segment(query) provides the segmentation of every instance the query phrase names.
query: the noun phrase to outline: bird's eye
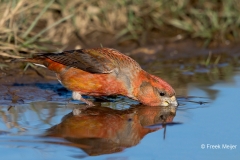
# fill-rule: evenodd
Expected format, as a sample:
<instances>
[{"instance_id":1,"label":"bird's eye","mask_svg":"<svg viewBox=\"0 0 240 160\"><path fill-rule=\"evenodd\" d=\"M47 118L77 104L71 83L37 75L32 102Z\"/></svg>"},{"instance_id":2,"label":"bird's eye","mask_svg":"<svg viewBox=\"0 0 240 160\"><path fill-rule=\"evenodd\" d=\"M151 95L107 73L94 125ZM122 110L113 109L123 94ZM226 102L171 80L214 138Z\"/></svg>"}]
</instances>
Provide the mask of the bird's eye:
<instances>
[{"instance_id":1,"label":"bird's eye","mask_svg":"<svg viewBox=\"0 0 240 160\"><path fill-rule=\"evenodd\" d=\"M160 92L160 96L165 96L165 93L164 92Z\"/></svg>"}]
</instances>

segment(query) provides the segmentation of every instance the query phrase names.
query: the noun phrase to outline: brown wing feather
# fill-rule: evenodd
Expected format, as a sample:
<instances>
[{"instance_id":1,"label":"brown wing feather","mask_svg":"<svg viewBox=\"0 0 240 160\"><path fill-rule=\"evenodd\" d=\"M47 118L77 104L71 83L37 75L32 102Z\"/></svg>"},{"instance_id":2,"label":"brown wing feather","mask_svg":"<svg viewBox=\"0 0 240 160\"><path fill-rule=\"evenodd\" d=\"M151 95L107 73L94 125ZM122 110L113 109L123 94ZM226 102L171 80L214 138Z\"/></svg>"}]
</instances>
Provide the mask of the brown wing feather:
<instances>
[{"instance_id":1,"label":"brown wing feather","mask_svg":"<svg viewBox=\"0 0 240 160\"><path fill-rule=\"evenodd\" d=\"M79 49L81 50L77 50L65 51L61 53L56 54L54 53L42 54L40 55L48 58L54 61L65 65L71 67L77 68L88 72L95 73L108 73L112 72L115 67L116 67L112 61L103 54L102 54L98 52L94 52L94 50L89 50Z\"/></svg>"},{"instance_id":2,"label":"brown wing feather","mask_svg":"<svg viewBox=\"0 0 240 160\"><path fill-rule=\"evenodd\" d=\"M77 50L65 51L61 53L48 53L39 55L39 57L46 57L54 61L65 65L71 67L77 68L88 72L95 73L111 73L116 68L131 68L135 70L141 70L141 68L138 63L129 57L125 55L114 49L108 48L96 48L92 49L83 49Z\"/></svg>"}]
</instances>

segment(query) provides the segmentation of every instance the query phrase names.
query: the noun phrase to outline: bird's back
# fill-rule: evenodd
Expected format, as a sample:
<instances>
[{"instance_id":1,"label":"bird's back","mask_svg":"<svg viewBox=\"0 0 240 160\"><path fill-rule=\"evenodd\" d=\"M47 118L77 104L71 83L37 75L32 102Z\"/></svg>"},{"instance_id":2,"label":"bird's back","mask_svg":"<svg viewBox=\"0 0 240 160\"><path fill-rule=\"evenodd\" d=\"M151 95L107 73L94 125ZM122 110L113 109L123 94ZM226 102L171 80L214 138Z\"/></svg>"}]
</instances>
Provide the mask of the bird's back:
<instances>
[{"instance_id":1,"label":"bird's back","mask_svg":"<svg viewBox=\"0 0 240 160\"><path fill-rule=\"evenodd\" d=\"M141 70L141 68L139 64L131 58L125 55L114 49L108 48L95 48L91 49L83 49L66 51L59 53L52 53L40 54L35 57L35 59L40 58L46 58L58 63L65 65L69 67L73 67L85 71L92 73L110 73L117 69L118 70L124 70L124 68L131 68L135 71Z\"/></svg>"}]
</instances>

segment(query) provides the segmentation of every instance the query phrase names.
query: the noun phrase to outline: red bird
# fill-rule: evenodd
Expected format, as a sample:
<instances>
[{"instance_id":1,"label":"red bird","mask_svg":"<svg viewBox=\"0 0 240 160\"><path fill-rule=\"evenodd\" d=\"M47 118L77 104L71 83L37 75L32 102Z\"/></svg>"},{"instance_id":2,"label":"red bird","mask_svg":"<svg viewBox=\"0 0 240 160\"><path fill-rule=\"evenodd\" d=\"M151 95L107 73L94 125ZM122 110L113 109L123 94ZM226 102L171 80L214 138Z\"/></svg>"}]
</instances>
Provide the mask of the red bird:
<instances>
[{"instance_id":1,"label":"red bird","mask_svg":"<svg viewBox=\"0 0 240 160\"><path fill-rule=\"evenodd\" d=\"M57 78L62 85L73 92L72 96L74 100L80 100L93 107L93 103L83 98L82 95L98 96L121 95L140 101L142 104L150 106L165 106L172 105L177 106L178 104L175 95L174 89L166 82L159 78L144 71L136 61L114 49L106 48L96 48L92 49L83 49L67 51L60 53L52 53L40 54L33 58L20 59L20 61L25 61L34 63L38 65L44 66L56 73Z\"/></svg>"}]
</instances>

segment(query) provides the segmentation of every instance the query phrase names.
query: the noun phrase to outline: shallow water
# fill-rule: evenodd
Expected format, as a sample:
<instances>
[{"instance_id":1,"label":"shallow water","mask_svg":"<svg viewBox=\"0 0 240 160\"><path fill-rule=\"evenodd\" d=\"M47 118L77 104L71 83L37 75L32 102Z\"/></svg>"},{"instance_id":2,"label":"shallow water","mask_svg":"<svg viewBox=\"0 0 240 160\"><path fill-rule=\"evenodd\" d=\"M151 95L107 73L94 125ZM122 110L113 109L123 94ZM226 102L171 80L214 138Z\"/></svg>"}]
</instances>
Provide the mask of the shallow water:
<instances>
[{"instance_id":1,"label":"shallow water","mask_svg":"<svg viewBox=\"0 0 240 160\"><path fill-rule=\"evenodd\" d=\"M160 76L167 80L176 89L178 100L180 104L178 108L170 107L166 108L160 107L148 107L140 105L135 101L123 97L111 98L102 102L97 102L97 107L83 110L84 104L79 105L77 101L69 101L71 93L63 88L57 81L40 82L36 81L26 82L2 83L0 87L1 91L0 110L0 154L1 159L17 159L21 158L28 159L109 159L240 159L239 117L240 111L240 69L238 64L234 60L234 56L228 57L216 64L217 54L207 66L202 64L208 60L209 54L204 57L180 58L177 60L165 58L165 62L156 59L150 63L141 63L143 67Z\"/></svg>"}]
</instances>

